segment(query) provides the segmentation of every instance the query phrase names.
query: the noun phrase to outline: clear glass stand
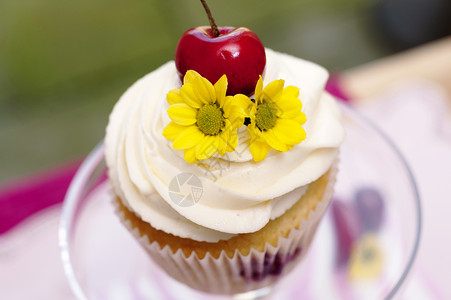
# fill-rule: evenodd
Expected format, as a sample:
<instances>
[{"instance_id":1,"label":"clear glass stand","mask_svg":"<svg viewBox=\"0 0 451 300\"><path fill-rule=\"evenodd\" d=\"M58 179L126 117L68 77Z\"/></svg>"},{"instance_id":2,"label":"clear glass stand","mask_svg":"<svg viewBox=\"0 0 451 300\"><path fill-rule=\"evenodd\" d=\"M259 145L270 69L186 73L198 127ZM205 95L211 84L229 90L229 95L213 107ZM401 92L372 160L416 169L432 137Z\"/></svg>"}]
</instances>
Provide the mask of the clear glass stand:
<instances>
[{"instance_id":1,"label":"clear glass stand","mask_svg":"<svg viewBox=\"0 0 451 300\"><path fill-rule=\"evenodd\" d=\"M338 178L334 199L320 226L308 253L302 262L289 274L278 282L264 299L389 299L400 293L411 269L418 249L421 224L421 212L420 201L414 179L404 158L391 141L375 126L348 107L341 105L347 137L342 147ZM94 149L81 166L73 180L65 198L59 232L61 255L68 280L76 296L80 299L227 299L227 297L208 295L193 290L174 280L156 266L123 226L113 211L110 189L106 180L102 143ZM264 295L262 291L256 291L252 294L236 295L234 299L255 299Z\"/></svg>"}]
</instances>

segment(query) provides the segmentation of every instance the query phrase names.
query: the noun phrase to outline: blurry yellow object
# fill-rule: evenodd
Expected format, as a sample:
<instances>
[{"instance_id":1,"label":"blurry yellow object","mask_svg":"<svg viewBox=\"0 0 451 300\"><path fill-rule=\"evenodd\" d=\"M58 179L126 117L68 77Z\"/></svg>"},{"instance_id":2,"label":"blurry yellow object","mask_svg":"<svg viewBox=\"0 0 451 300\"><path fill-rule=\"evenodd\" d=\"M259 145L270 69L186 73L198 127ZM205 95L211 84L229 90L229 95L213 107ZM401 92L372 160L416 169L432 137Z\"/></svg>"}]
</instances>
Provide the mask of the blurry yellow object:
<instances>
[{"instance_id":1,"label":"blurry yellow object","mask_svg":"<svg viewBox=\"0 0 451 300\"><path fill-rule=\"evenodd\" d=\"M384 259L379 242L376 235L373 233L369 233L363 235L357 242L354 246L352 250L350 260L348 272L349 272L349 276L352 280L365 279L374 279L380 276L383 267Z\"/></svg>"}]
</instances>

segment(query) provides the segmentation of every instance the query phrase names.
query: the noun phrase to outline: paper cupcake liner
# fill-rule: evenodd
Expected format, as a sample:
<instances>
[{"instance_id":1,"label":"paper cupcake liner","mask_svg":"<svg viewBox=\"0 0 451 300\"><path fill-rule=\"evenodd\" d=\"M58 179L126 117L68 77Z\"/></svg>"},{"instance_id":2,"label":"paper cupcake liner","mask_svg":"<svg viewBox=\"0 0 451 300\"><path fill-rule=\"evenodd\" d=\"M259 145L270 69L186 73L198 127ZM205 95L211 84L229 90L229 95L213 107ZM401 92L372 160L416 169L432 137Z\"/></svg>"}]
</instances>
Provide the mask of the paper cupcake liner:
<instances>
[{"instance_id":1,"label":"paper cupcake liner","mask_svg":"<svg viewBox=\"0 0 451 300\"><path fill-rule=\"evenodd\" d=\"M243 255L237 249L231 259L223 250L217 259L207 252L205 257L199 258L194 251L187 258L180 248L174 254L168 244L161 248L158 242L150 242L146 235L142 235L138 229L133 227L131 222L125 218L124 213L117 209L117 213L124 224L140 243L157 264L173 278L195 289L210 293L232 295L260 289L272 284L286 274L290 272L305 255L313 238L320 221L330 203L336 178L337 168L337 162L331 169L327 184L321 200L317 204L315 209L310 212L307 218L301 221L298 229L292 228L287 237L279 237L276 248L267 242L262 252L252 248L247 255Z\"/></svg>"}]
</instances>

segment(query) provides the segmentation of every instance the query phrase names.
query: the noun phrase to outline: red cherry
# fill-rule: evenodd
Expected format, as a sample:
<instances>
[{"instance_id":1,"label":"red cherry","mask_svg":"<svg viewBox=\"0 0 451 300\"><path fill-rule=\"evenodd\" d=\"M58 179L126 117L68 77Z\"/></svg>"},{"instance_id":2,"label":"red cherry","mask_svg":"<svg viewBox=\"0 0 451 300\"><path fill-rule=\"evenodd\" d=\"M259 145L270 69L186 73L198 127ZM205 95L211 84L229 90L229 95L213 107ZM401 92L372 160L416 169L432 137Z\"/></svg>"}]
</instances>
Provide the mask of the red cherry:
<instances>
[{"instance_id":1,"label":"red cherry","mask_svg":"<svg viewBox=\"0 0 451 300\"><path fill-rule=\"evenodd\" d=\"M215 37L210 27L203 26L190 29L181 36L176 49L175 58L176 67L182 80L185 73L189 70L194 70L214 84L222 75L226 74L228 81L227 95L234 95L240 93L250 96L254 93L256 84L265 67L266 61L265 49L257 35L247 28L219 27L219 36Z\"/></svg>"}]
</instances>

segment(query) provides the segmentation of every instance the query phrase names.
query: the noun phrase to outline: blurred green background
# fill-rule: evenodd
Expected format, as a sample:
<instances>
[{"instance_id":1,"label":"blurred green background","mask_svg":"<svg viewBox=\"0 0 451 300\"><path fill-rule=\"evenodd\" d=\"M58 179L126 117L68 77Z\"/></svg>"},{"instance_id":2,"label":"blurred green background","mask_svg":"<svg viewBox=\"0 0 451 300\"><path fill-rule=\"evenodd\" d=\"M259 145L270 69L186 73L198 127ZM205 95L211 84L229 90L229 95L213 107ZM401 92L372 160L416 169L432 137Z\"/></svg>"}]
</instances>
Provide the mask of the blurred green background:
<instances>
[{"instance_id":1,"label":"blurred green background","mask_svg":"<svg viewBox=\"0 0 451 300\"><path fill-rule=\"evenodd\" d=\"M15 178L86 155L102 138L109 114L114 104L127 87L137 79L173 57L177 40L187 28L209 24L199 0L87 0L71 1L49 0L0 0L0 185ZM369 10L374 1L354 0L305 0L301 1L283 0L274 1L268 0L208 0L218 25L245 26L257 33L266 47L293 54L319 63L331 70L343 70L391 53L371 32Z\"/></svg>"}]
</instances>

